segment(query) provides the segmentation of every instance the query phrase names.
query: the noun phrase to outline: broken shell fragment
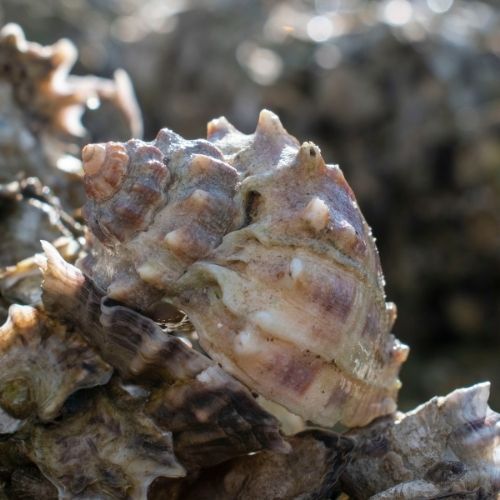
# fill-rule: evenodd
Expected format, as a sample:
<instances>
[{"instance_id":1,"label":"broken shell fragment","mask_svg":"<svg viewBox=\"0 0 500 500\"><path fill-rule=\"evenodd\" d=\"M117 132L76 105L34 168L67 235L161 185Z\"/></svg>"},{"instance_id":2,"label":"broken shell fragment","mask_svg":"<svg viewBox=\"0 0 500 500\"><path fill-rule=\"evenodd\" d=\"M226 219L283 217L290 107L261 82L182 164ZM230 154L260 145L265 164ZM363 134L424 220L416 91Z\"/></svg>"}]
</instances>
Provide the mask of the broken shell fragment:
<instances>
[{"instance_id":1,"label":"broken shell fragment","mask_svg":"<svg viewBox=\"0 0 500 500\"><path fill-rule=\"evenodd\" d=\"M44 421L48 421L56 417L67 398L76 391L83 388L104 384L109 380L112 370L77 333L52 320L42 312L30 306L13 305L9 309L8 319L0 328L0 406L11 416L20 420L35 416Z\"/></svg>"},{"instance_id":2,"label":"broken shell fragment","mask_svg":"<svg viewBox=\"0 0 500 500\"><path fill-rule=\"evenodd\" d=\"M90 240L89 255L80 265L111 297L145 312L160 298L187 313L209 355L253 390L306 419L328 427L339 421L349 426L362 426L379 416L395 412L399 387L398 372L409 351L389 333L395 317L393 305L385 303L384 281L374 240L340 168L325 164L318 147L309 141L301 145L285 131L276 114L263 110L254 134L241 134L223 118L210 123L208 141L186 141L165 128L150 145L134 140L122 145L132 159L121 188L106 202L92 196L86 206L86 218L95 238ZM149 171L152 156L159 159L172 176L169 184L160 184L158 195L132 204L129 185L151 179L160 168Z\"/></svg>"}]
</instances>

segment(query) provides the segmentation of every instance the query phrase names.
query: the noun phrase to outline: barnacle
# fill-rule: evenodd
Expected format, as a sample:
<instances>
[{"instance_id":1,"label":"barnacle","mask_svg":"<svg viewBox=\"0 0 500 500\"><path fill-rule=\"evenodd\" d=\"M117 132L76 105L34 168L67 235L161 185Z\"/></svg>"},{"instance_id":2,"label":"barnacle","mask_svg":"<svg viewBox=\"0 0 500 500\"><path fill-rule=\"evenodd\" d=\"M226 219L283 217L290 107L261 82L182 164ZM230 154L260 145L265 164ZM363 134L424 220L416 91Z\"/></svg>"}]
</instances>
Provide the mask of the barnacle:
<instances>
[{"instance_id":1,"label":"barnacle","mask_svg":"<svg viewBox=\"0 0 500 500\"><path fill-rule=\"evenodd\" d=\"M325 165L318 147L309 142L301 145L284 129L276 115L263 110L254 135L241 134L223 118L209 123L207 140L186 141L165 128L151 144L138 141L89 145L84 151L85 184L90 198L85 209L88 224L94 236L89 242L89 255L80 265L111 297L146 312L162 299L185 311L200 337L201 346L223 367L257 392L305 418L327 426L340 421L350 426L364 425L375 417L393 412L399 384L397 374L408 350L389 333L395 318L395 305L385 303L382 273L374 241L353 194L338 166ZM154 186L154 194L135 189L137 184ZM119 152L119 176L114 152Z\"/></svg>"}]
</instances>

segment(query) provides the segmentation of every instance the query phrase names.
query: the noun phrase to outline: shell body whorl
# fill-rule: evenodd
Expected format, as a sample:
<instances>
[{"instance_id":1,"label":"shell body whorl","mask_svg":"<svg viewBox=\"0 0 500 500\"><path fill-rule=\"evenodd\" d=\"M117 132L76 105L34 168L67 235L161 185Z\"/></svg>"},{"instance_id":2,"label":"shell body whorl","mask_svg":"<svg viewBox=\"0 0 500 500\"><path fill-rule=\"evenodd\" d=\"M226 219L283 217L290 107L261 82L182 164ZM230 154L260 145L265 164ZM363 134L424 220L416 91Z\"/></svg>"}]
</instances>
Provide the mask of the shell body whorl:
<instances>
[{"instance_id":1,"label":"shell body whorl","mask_svg":"<svg viewBox=\"0 0 500 500\"><path fill-rule=\"evenodd\" d=\"M126 241L148 226L156 210L165 199L166 187L170 179L170 173L163 161L163 155L156 147L139 145L137 141L130 141L125 145L113 142L105 144L91 144L86 146L82 153L85 188L88 199L86 209L88 223L94 233L106 246L111 246L115 243Z\"/></svg>"},{"instance_id":2,"label":"shell body whorl","mask_svg":"<svg viewBox=\"0 0 500 500\"><path fill-rule=\"evenodd\" d=\"M301 145L285 130L274 113L262 111L254 134L244 135L222 118L209 123L207 141L186 141L165 128L148 147L159 148L172 179L163 192L162 205L155 208L144 229L106 251L95 244L82 267L112 296L143 310L148 308L148 294L151 301L159 296L186 312L200 337L201 346L221 365L257 392L309 420L329 427L338 421L350 426L364 425L376 417L393 412L399 385L397 374L409 351L390 334L395 317L395 305L385 303L384 282L376 246L354 196L338 166L326 165L317 146L308 142ZM115 198L101 202L91 201L86 209L90 227L104 224L108 216L114 232L121 224L120 214L100 212ZM132 159L123 184L114 197L121 197L131 168L136 168ZM94 235L106 245L106 239L94 229Z\"/></svg>"}]
</instances>

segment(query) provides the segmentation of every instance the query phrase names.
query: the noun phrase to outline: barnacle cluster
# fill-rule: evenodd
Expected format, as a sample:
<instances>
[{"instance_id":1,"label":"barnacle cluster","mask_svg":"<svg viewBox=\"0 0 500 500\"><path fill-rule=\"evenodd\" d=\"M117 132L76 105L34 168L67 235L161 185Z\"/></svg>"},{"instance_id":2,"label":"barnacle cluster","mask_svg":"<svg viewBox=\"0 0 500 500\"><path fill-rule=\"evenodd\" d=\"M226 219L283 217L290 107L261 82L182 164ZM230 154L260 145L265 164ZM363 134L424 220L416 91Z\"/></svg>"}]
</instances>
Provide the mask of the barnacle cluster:
<instances>
[{"instance_id":1,"label":"barnacle cluster","mask_svg":"<svg viewBox=\"0 0 500 500\"><path fill-rule=\"evenodd\" d=\"M385 301L383 274L372 234L338 165L326 165L316 144L300 143L286 131L275 114L264 109L253 134L244 135L222 117L209 123L207 139L187 140L165 128L149 143L139 139L87 144L82 151L82 174L74 186L85 191L84 221L69 215L70 203L63 201L70 188L42 161L40 171L30 172L29 148L19 146L13 163L8 161L0 143L0 170L9 182L0 188L0 199L14 207L24 204L38 216L48 216L47 230L27 232L24 237L31 246L41 237L44 254L20 257L1 247L8 266L0 272L0 312L7 318L0 330L0 494L11 498L150 499L179 498L330 498L336 484L355 498L415 498L427 491L434 495L481 493L492 499L499 489L499 416L487 407L488 386L483 384L435 400L407 415L397 414L398 372L409 351L390 332L397 315L394 305ZM27 43L18 28L9 27L0 34L0 56L12 67L24 69L23 77L35 90L30 101L5 75L9 104L38 143L36 155L44 159L45 138L65 131L68 148L74 145L75 128L62 126L71 107L81 112L89 80L93 91L112 84L92 79L52 88L57 75L67 76L68 44L46 48ZM285 421L295 419L295 427L321 426L285 436ZM339 422L350 428L365 426L340 435L331 430ZM42 180L14 179L17 168ZM67 151L50 147L51 155L67 155ZM12 109L0 101L0 112Z\"/></svg>"}]
</instances>

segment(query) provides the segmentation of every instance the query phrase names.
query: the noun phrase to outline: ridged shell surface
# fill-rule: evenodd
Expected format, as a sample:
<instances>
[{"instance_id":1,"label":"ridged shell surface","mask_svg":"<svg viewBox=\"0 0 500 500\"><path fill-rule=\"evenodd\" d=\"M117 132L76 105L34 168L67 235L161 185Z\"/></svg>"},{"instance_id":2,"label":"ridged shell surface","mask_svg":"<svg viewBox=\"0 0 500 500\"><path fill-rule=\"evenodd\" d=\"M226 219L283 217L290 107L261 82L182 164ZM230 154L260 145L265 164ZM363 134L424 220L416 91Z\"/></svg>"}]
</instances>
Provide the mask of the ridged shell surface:
<instances>
[{"instance_id":1,"label":"ridged shell surface","mask_svg":"<svg viewBox=\"0 0 500 500\"><path fill-rule=\"evenodd\" d=\"M364 425L376 417L395 411L399 369L408 352L389 332L395 319L395 306L385 302L383 277L374 241L353 194L338 166L326 165L317 146L307 142L301 145L289 135L273 113L263 110L255 133L248 136L239 132L223 118L209 123L208 140L186 141L165 128L151 145L134 141L118 145L91 145L86 148L103 148L101 169L87 163L86 183L92 183L95 176L105 176L112 163L106 157L108 147L125 148L130 161L120 181L111 197L92 194L86 209L88 223L97 239L82 267L113 297L146 311L159 296L187 313L200 338L201 345L213 358L252 389L314 423L329 426L339 421L349 426ZM170 172L163 184L155 181L158 192L154 197L135 197L129 185L148 182L147 170L152 158ZM123 205L141 215L128 216ZM152 152L136 154L141 149Z\"/></svg>"},{"instance_id":2,"label":"ridged shell surface","mask_svg":"<svg viewBox=\"0 0 500 500\"><path fill-rule=\"evenodd\" d=\"M84 209L88 225L94 237L91 254L82 264L83 269L101 286L107 288L111 297L129 304L147 309L159 294L170 293L178 279L192 263L206 256L221 243L223 236L233 228L237 210L234 199L238 177L237 171L223 160L223 154L207 140L186 141L170 130L163 129L152 143L133 140L123 143L91 144L83 149L84 180L88 201Z\"/></svg>"},{"instance_id":3,"label":"ridged shell surface","mask_svg":"<svg viewBox=\"0 0 500 500\"><path fill-rule=\"evenodd\" d=\"M40 311L30 306L12 305L9 310L9 318L0 328L0 357L1 361L0 382L0 406L13 417L20 419L36 417L44 422L54 419L69 396L80 389L105 384L110 380L112 370L82 338L77 332L68 330L63 326L53 321Z\"/></svg>"},{"instance_id":4,"label":"ridged shell surface","mask_svg":"<svg viewBox=\"0 0 500 500\"><path fill-rule=\"evenodd\" d=\"M28 449L29 458L38 465L43 474L56 486L60 499L129 499L146 500L148 485L158 477L177 477L185 475L185 470L178 462L174 454L171 433L160 430L150 419L139 413L129 413L130 407L122 408L118 401L99 393L78 411L61 421L58 425L50 427L36 426L32 432L31 445Z\"/></svg>"},{"instance_id":5,"label":"ridged shell surface","mask_svg":"<svg viewBox=\"0 0 500 500\"><path fill-rule=\"evenodd\" d=\"M497 499L500 492L500 415L489 408L488 402L490 383L481 383L468 388L458 389L443 397L435 397L410 412L379 420L365 428L351 431L358 444L358 448L343 478L344 491L354 498L385 500L397 499L408 500L419 498L466 498Z\"/></svg>"}]
</instances>

